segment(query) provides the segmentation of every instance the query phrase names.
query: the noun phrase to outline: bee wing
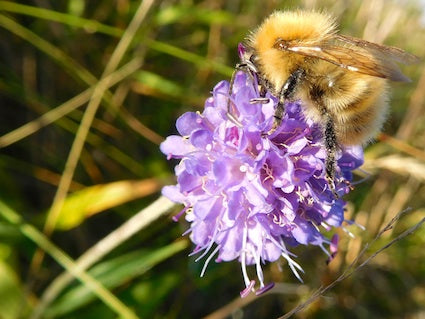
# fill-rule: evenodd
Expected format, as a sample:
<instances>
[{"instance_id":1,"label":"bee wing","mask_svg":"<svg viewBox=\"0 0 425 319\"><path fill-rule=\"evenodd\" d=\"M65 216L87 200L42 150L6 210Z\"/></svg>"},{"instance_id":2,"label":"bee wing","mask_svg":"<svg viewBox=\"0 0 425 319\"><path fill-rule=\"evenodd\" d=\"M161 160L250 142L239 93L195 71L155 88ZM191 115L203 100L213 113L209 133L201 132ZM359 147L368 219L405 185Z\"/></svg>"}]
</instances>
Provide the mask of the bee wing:
<instances>
[{"instance_id":1,"label":"bee wing","mask_svg":"<svg viewBox=\"0 0 425 319\"><path fill-rule=\"evenodd\" d=\"M378 44L361 39L344 35L335 35L335 40L347 43L364 49L368 51L374 55L381 56L385 59L389 59L396 62L404 64L411 64L419 62L419 58L416 56L396 47L383 45Z\"/></svg>"},{"instance_id":2,"label":"bee wing","mask_svg":"<svg viewBox=\"0 0 425 319\"><path fill-rule=\"evenodd\" d=\"M333 40L322 44L320 46L310 45L306 45L300 46L294 43L282 42L277 42L275 47L281 50L289 51L309 57L319 58L326 61L348 70L395 81L401 81L406 82L410 81L400 70L395 62L399 62L405 64L417 62L418 58L398 48L380 45L360 39L340 35L336 35Z\"/></svg>"}]
</instances>

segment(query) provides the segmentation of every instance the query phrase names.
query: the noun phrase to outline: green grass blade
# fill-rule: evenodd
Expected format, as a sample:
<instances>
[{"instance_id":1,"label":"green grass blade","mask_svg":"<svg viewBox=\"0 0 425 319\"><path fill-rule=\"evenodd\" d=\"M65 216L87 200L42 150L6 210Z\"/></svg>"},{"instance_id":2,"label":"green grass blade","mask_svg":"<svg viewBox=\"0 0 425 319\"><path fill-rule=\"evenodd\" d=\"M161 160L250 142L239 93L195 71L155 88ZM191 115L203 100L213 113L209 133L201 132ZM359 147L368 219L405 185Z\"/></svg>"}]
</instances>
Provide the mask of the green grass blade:
<instances>
[{"instance_id":1,"label":"green grass blade","mask_svg":"<svg viewBox=\"0 0 425 319\"><path fill-rule=\"evenodd\" d=\"M94 76L73 59L67 55L61 50L31 31L7 16L0 14L0 26L25 40L56 61L68 71L68 73L76 79L82 81L87 84L94 84L97 80Z\"/></svg>"},{"instance_id":2,"label":"green grass blade","mask_svg":"<svg viewBox=\"0 0 425 319\"><path fill-rule=\"evenodd\" d=\"M106 25L93 20L86 19L51 10L33 7L19 4L15 4L7 1L0 1L0 10L31 16L85 29L89 29L91 31L105 34L119 38L123 35L124 30ZM225 76L230 76L234 69L221 63L209 60L204 57L185 50L164 42L149 39L145 39L145 44L152 49L165 54L173 56L196 65L210 68L220 73ZM9 26L9 31L18 34L22 34L22 26L7 17L7 21L0 21L0 25L3 24ZM56 52L57 49L53 51L59 59L59 61L69 62ZM42 48L47 46L39 40L36 34L36 43ZM161 23L166 23L165 20L170 19L159 15ZM24 36L29 30L23 32Z\"/></svg>"},{"instance_id":3,"label":"green grass blade","mask_svg":"<svg viewBox=\"0 0 425 319\"><path fill-rule=\"evenodd\" d=\"M8 1L0 1L0 11L4 11L9 12L30 16L37 18L42 19L53 21L71 26L85 29L89 32L93 33L97 32L109 35L115 37L120 37L125 31L115 27L110 26L97 22L99 21L79 17L69 14L59 12L42 8L20 4Z\"/></svg>"},{"instance_id":4,"label":"green grass blade","mask_svg":"<svg viewBox=\"0 0 425 319\"><path fill-rule=\"evenodd\" d=\"M167 259L186 248L189 243L186 241L180 241L156 250L142 250L130 253L101 263L94 267L88 273L92 276L107 288L112 290L124 284L141 275L159 263ZM59 317L76 310L82 307L95 299L95 295L85 285L79 285L68 291L62 296L57 299L46 311L46 316Z\"/></svg>"},{"instance_id":5,"label":"green grass blade","mask_svg":"<svg viewBox=\"0 0 425 319\"><path fill-rule=\"evenodd\" d=\"M24 223L20 215L9 207L0 199L0 216L1 216L11 223L19 227L20 231L29 239L46 252L57 262L82 283L96 294L96 296L100 299L110 308L123 318L129 318L133 319L138 318L131 309L130 309L125 305L115 296L101 284L96 280L85 272L80 270L76 267L75 262L64 252L54 244L42 233L32 225Z\"/></svg>"}]
</instances>

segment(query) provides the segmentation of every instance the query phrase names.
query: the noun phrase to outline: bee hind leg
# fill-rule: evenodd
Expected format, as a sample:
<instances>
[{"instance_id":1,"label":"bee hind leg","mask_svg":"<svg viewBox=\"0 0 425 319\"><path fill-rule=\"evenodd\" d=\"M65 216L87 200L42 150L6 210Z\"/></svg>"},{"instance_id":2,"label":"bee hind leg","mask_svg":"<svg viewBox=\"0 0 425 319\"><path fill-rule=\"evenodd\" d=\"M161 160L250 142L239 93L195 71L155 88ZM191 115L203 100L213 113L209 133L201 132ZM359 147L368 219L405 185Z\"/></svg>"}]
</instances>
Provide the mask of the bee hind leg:
<instances>
[{"instance_id":1,"label":"bee hind leg","mask_svg":"<svg viewBox=\"0 0 425 319\"><path fill-rule=\"evenodd\" d=\"M329 113L325 112L324 116L326 117L325 121L324 134L324 141L327 155L325 163L326 179L329 187L335 198L339 198L340 197L336 191L335 186L336 161L337 144L337 140L333 120Z\"/></svg>"}]
</instances>

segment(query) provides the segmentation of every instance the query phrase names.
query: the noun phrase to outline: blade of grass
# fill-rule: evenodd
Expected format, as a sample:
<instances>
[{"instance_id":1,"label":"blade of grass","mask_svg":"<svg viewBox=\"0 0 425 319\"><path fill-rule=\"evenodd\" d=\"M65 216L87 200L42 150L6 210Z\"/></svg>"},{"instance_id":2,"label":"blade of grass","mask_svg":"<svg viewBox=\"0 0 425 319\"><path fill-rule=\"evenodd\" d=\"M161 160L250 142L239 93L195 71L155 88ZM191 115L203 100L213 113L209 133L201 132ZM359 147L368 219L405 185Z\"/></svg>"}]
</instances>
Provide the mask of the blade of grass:
<instances>
[{"instance_id":1,"label":"blade of grass","mask_svg":"<svg viewBox=\"0 0 425 319\"><path fill-rule=\"evenodd\" d=\"M380 133L377 138L378 138L378 140L383 142L391 146L396 149L405 153L419 160L425 161L425 151L413 146L402 140L397 138L395 138L384 133Z\"/></svg>"},{"instance_id":2,"label":"blade of grass","mask_svg":"<svg viewBox=\"0 0 425 319\"><path fill-rule=\"evenodd\" d=\"M96 214L102 213L106 210L122 205L124 203L148 196L158 192L162 186L158 179L154 178L139 180L122 180L109 183L95 185L86 187L69 195L66 199L57 221L56 225L56 229L61 230L68 230L76 227L82 223L88 218Z\"/></svg>"},{"instance_id":3,"label":"blade of grass","mask_svg":"<svg viewBox=\"0 0 425 319\"><path fill-rule=\"evenodd\" d=\"M22 38L48 56L65 70L70 76L78 81L91 86L95 86L99 80L86 69L60 49L42 38L27 28L26 28L7 16L0 14L0 25L12 33ZM109 91L104 94L107 106L113 110L114 106L111 102L112 100L112 95Z\"/></svg>"},{"instance_id":4,"label":"blade of grass","mask_svg":"<svg viewBox=\"0 0 425 319\"><path fill-rule=\"evenodd\" d=\"M32 6L28 6L20 4L16 4L6 1L0 1L0 11L2 10L48 20L84 29L89 28L101 33L116 37L121 37L124 32L122 29L103 24L96 21L70 15L51 10L38 8ZM209 60L204 57L179 48L172 45L146 38L144 41L147 46L156 51L167 54L199 66L210 68L225 76L230 76L234 69L221 63ZM4 2L6 5L2 6Z\"/></svg>"},{"instance_id":5,"label":"blade of grass","mask_svg":"<svg viewBox=\"0 0 425 319\"><path fill-rule=\"evenodd\" d=\"M49 56L66 70L73 78L86 84L94 84L98 80L91 73L57 47L40 37L36 34L10 18L0 13L0 26L25 40L44 53Z\"/></svg>"},{"instance_id":6,"label":"blade of grass","mask_svg":"<svg viewBox=\"0 0 425 319\"><path fill-rule=\"evenodd\" d=\"M93 91L98 83L98 79L86 69L60 49L42 38L27 28L26 28L10 18L0 14L0 25L12 33L22 38L45 54L50 57L67 71L72 77L78 81L88 85L93 86ZM109 92L105 92L103 96L106 102L106 104L110 110L116 108L112 102L112 94ZM49 11L50 14L54 15L55 11ZM25 12L30 12L29 8L26 8ZM81 23L85 22L84 19Z\"/></svg>"},{"instance_id":7,"label":"blade of grass","mask_svg":"<svg viewBox=\"0 0 425 319\"><path fill-rule=\"evenodd\" d=\"M131 309L130 309L125 305L114 295L96 280L85 272L77 267L74 261L68 255L55 245L44 235L32 225L24 223L20 215L9 207L0 199L0 215L10 223L17 226L24 236L25 236L46 252L57 262L67 270L67 272L79 280L83 284L93 291L104 303L119 315L124 318L134 319L138 318Z\"/></svg>"},{"instance_id":8,"label":"blade of grass","mask_svg":"<svg viewBox=\"0 0 425 319\"><path fill-rule=\"evenodd\" d=\"M74 174L78 161L92 122L109 83L108 81L98 83L95 89L92 97L88 105L73 143L65 165L65 168L44 226L43 232L49 236L53 231L59 214L62 209L63 204ZM101 78L102 80L116 69L124 54L144 19L148 11L153 4L154 0L143 0L140 4L133 18L107 64ZM30 269L32 274L38 270L43 258L43 253L39 250L33 257Z\"/></svg>"},{"instance_id":9,"label":"blade of grass","mask_svg":"<svg viewBox=\"0 0 425 319\"><path fill-rule=\"evenodd\" d=\"M143 176L144 172L146 172L147 167L143 165L140 161L136 160L123 151L117 146L106 142L102 136L99 136L97 131L90 131L87 139L87 143L95 148L102 147L102 149L107 156L118 163L124 168L131 172L136 176ZM38 112L49 112L50 108L35 94L29 94L29 96L22 91L14 92L7 87L5 92L10 94L24 105L35 104L37 105L36 110ZM67 131L73 136L78 129L78 124L81 120L82 114L80 115L76 115L70 114L70 117L74 117L74 119L69 119L66 117L62 117L53 123L57 126ZM60 174L54 185L58 185ZM151 136L142 136L149 140ZM89 100L91 96L87 95L87 100ZM13 82L7 84L13 86ZM121 111L117 113L121 116ZM2 83L0 79L0 88ZM1 136L0 141L3 141ZM18 133L19 129L15 132ZM44 123L40 123L41 126Z\"/></svg>"},{"instance_id":10,"label":"blade of grass","mask_svg":"<svg viewBox=\"0 0 425 319\"><path fill-rule=\"evenodd\" d=\"M145 249L128 253L105 261L96 265L88 273L98 280L109 289L113 289L119 287L140 276L156 265L166 260L186 248L188 245L188 240L181 240L157 249ZM91 291L83 285L77 285L58 298L56 298L54 303L45 311L46 317L61 317L82 307L92 301L95 297Z\"/></svg>"},{"instance_id":11,"label":"blade of grass","mask_svg":"<svg viewBox=\"0 0 425 319\"><path fill-rule=\"evenodd\" d=\"M235 69L220 63L206 59L196 54L186 51L182 49L163 42L151 39L146 38L144 41L150 48L155 50L181 59L192 63L202 67L208 67L213 69L229 78Z\"/></svg>"},{"instance_id":12,"label":"blade of grass","mask_svg":"<svg viewBox=\"0 0 425 319\"><path fill-rule=\"evenodd\" d=\"M425 222L425 218L422 218L419 222L405 230L395 238L379 248L363 261L361 263L361 260L366 254L368 250L382 235L384 233L393 227L396 221L400 219L407 211L402 211L395 216L388 224L384 226L374 239L369 243L365 244L363 248L352 263L347 267L339 277L326 286L321 286L310 295L307 299L279 318L277 319L286 319L303 309L322 296L336 285L360 270L379 254L401 240L410 235L420 228Z\"/></svg>"},{"instance_id":13,"label":"blade of grass","mask_svg":"<svg viewBox=\"0 0 425 319\"><path fill-rule=\"evenodd\" d=\"M61 105L47 112L38 118L0 137L0 148L8 146L36 132L40 129L56 121L82 105L88 101L92 95L95 89L95 84L89 88ZM97 85L103 85L108 83L104 86L108 88L121 81L136 71L142 66L143 62L140 57L136 57L117 71L109 75L100 81Z\"/></svg>"},{"instance_id":14,"label":"blade of grass","mask_svg":"<svg viewBox=\"0 0 425 319\"><path fill-rule=\"evenodd\" d=\"M83 28L91 32L97 32L105 34L116 37L121 37L124 32L125 31L118 28L109 26L101 23L95 20L87 19L68 14L46 9L33 6L25 5L9 1L0 1L0 11L12 12L37 18L42 19L53 21L63 24L76 27Z\"/></svg>"},{"instance_id":15,"label":"blade of grass","mask_svg":"<svg viewBox=\"0 0 425 319\"><path fill-rule=\"evenodd\" d=\"M175 204L165 197L161 197L153 203L136 214L130 219L114 231L109 234L80 256L76 262L77 269L82 271L87 269L124 242L136 233L143 229L171 209ZM54 281L47 287L40 299L40 301L35 310L32 319L38 319L43 312L57 297L63 290L74 278L70 273L65 272L56 277Z\"/></svg>"}]
</instances>

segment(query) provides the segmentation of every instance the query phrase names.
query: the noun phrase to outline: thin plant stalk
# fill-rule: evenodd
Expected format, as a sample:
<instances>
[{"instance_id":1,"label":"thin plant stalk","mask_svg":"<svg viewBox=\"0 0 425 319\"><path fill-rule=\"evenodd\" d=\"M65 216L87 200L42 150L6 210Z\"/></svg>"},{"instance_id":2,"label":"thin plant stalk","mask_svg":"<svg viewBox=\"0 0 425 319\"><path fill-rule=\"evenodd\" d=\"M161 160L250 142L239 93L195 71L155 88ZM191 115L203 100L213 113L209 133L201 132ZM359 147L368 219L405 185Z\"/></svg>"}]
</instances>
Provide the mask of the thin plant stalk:
<instances>
[{"instance_id":1,"label":"thin plant stalk","mask_svg":"<svg viewBox=\"0 0 425 319\"><path fill-rule=\"evenodd\" d=\"M134 319L138 318L136 314L124 304L106 288L99 282L77 266L75 262L63 251L53 243L41 232L31 225L24 222L19 214L6 205L0 199L0 215L10 223L18 227L19 231L26 237L35 243L39 248L46 252L70 274L77 279L83 284L93 291L93 292L100 299L110 308L123 318Z\"/></svg>"},{"instance_id":2,"label":"thin plant stalk","mask_svg":"<svg viewBox=\"0 0 425 319\"><path fill-rule=\"evenodd\" d=\"M136 214L126 222L94 245L75 261L77 271L84 271L97 262L103 257L138 232L163 215L172 208L175 204L165 197L161 197L147 207ZM74 278L70 272L65 272L56 277L54 281L48 286L42 295L31 319L38 319L45 309L49 306Z\"/></svg>"},{"instance_id":3,"label":"thin plant stalk","mask_svg":"<svg viewBox=\"0 0 425 319\"><path fill-rule=\"evenodd\" d=\"M110 81L101 81L95 88L91 99L85 112L70 151L69 155L65 164L65 168L63 173L50 210L47 216L43 231L47 236L51 235L54 229L60 212L63 206L65 198L67 194L83 147L90 128L101 101L104 93L107 89ZM139 6L133 18L118 44L106 66L101 78L102 79L106 77L115 70L118 66L136 33L144 19L148 11L153 4L154 0L143 0ZM35 254L31 262L30 273L36 273L40 266L44 255L40 249Z\"/></svg>"},{"instance_id":4,"label":"thin plant stalk","mask_svg":"<svg viewBox=\"0 0 425 319\"><path fill-rule=\"evenodd\" d=\"M36 132L40 129L56 121L81 106L89 100L95 89L95 85L92 86L71 99L34 120L0 137L0 148L6 147L23 139ZM121 81L130 75L142 66L143 62L141 58L137 57L132 60L114 73L112 73L100 81L97 85L100 85L104 82L109 83L105 86L108 88Z\"/></svg>"}]
</instances>

